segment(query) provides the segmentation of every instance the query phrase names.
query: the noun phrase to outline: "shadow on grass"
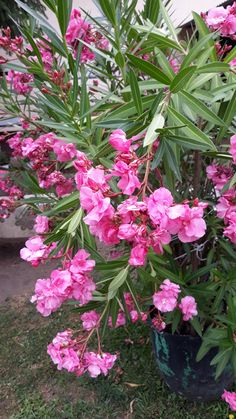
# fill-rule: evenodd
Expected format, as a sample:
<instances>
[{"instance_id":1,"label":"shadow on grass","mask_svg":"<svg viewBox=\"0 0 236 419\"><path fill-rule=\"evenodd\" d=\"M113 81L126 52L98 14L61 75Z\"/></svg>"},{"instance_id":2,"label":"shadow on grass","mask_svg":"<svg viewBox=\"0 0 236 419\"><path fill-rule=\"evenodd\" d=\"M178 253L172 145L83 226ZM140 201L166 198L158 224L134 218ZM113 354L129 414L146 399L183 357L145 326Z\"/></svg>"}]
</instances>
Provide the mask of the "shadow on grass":
<instances>
[{"instance_id":1,"label":"shadow on grass","mask_svg":"<svg viewBox=\"0 0 236 419\"><path fill-rule=\"evenodd\" d=\"M76 378L73 374L57 371L51 362L46 352L46 347L58 331L62 331L68 327L78 329L78 315L71 312L68 307L58 312L46 319L41 317L27 299L22 297L8 302L1 307L0 312L1 337L0 352L0 418L23 419L91 419L108 419L112 418L123 419L184 419L201 419L205 418L218 419L228 418L227 407L223 402L207 404L191 403L171 393L159 377L152 354L148 330L144 327L130 326L126 329L119 329L105 337L104 344L104 349L112 353L120 351L119 361L108 377L102 377L94 380L87 377Z\"/></svg>"}]
</instances>

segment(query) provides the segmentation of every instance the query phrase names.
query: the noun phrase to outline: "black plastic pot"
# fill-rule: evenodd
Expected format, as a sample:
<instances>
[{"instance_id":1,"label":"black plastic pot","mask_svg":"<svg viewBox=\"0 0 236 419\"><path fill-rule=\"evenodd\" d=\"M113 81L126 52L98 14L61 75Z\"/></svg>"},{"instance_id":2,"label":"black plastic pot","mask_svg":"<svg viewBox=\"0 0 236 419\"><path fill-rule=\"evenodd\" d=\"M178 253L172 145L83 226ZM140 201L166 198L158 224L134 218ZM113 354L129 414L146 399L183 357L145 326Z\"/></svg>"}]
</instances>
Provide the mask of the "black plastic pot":
<instances>
[{"instance_id":1,"label":"black plastic pot","mask_svg":"<svg viewBox=\"0 0 236 419\"><path fill-rule=\"evenodd\" d=\"M160 332L152 328L152 334L153 342L157 364L161 375L165 382L172 391L192 401L209 401L218 399L222 394L224 390L229 388L233 383L233 375L231 365L227 366L221 376L215 381L215 368L209 364L217 352L217 349L210 350L204 358L199 362L196 361L196 356L202 341L200 337L195 337L180 335L174 335L164 332Z\"/></svg>"}]
</instances>

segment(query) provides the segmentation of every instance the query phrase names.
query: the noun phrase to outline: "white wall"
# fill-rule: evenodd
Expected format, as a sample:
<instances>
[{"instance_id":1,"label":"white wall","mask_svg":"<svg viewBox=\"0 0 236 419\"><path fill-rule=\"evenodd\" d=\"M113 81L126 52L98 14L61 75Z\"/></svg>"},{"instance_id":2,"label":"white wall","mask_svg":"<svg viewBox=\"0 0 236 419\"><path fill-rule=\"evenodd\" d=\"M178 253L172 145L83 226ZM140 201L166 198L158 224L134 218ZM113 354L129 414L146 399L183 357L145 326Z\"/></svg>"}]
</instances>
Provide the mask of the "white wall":
<instances>
[{"instance_id":1,"label":"white wall","mask_svg":"<svg viewBox=\"0 0 236 419\"><path fill-rule=\"evenodd\" d=\"M172 19L176 25L180 24L184 21L191 20L191 11L195 11L199 13L207 11L211 8L216 6L222 2L219 0L172 0L172 4L173 4L172 8L173 12ZM94 16L98 16L99 12L94 3L93 0L74 0L73 6L76 8L82 8L90 14ZM55 18L49 10L48 16L53 27L57 28L57 23ZM142 9L143 0L139 0L138 5L139 9Z\"/></svg>"}]
</instances>

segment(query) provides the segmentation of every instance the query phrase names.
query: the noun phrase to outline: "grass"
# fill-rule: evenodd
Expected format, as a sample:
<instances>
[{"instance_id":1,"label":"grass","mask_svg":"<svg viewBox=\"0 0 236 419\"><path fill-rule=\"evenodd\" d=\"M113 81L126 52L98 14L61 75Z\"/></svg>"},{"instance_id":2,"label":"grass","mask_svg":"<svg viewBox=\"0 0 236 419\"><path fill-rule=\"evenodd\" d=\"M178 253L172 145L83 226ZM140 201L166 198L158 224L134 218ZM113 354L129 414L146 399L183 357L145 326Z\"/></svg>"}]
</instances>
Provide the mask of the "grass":
<instances>
[{"instance_id":1,"label":"grass","mask_svg":"<svg viewBox=\"0 0 236 419\"><path fill-rule=\"evenodd\" d=\"M147 329L130 326L128 331L123 329L117 330L105 338L104 348L111 352L120 351L119 361L108 377L99 378L94 380L87 377L77 378L71 374L57 371L50 361L45 348L58 331L63 331L66 327L77 328L78 316L67 308L46 319L39 316L32 305L24 298L9 301L0 308L1 339L0 348L0 419L80 419L144 419L206 419L221 419L228 418L228 408L222 401L209 404L191 403L172 394L159 377L153 357Z\"/></svg>"}]
</instances>

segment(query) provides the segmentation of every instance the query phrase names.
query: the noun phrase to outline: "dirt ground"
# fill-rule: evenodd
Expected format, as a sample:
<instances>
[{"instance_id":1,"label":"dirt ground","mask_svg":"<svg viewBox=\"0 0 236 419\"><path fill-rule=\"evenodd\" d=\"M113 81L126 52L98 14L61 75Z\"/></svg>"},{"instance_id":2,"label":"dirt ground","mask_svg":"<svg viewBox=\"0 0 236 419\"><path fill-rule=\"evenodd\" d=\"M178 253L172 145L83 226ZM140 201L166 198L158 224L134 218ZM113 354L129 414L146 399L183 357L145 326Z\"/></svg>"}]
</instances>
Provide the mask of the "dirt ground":
<instances>
[{"instance_id":1,"label":"dirt ground","mask_svg":"<svg viewBox=\"0 0 236 419\"><path fill-rule=\"evenodd\" d=\"M21 295L26 292L33 293L35 283L38 278L47 278L53 268L56 267L56 262L48 263L34 268L28 263L24 261L20 258L20 249L24 246L25 240L16 239L7 241L0 239L0 304L7 300L9 298Z\"/></svg>"}]
</instances>

